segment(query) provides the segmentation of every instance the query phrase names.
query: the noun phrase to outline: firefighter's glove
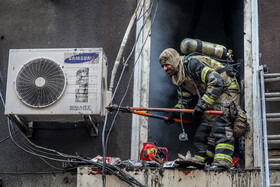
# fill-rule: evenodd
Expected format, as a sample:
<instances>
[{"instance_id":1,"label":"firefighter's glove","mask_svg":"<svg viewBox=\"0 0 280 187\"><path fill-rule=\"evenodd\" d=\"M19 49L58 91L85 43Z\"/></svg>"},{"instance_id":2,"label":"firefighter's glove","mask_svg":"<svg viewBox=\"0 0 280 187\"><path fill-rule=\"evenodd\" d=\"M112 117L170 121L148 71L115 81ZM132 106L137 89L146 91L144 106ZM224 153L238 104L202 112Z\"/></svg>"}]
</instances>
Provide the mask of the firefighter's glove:
<instances>
[{"instance_id":1,"label":"firefighter's glove","mask_svg":"<svg viewBox=\"0 0 280 187\"><path fill-rule=\"evenodd\" d=\"M201 101L199 101L197 105L196 105L194 109L193 114L192 114L195 121L200 121L202 119L202 115L203 115L206 109L202 106L203 102Z\"/></svg>"},{"instance_id":2,"label":"firefighter's glove","mask_svg":"<svg viewBox=\"0 0 280 187\"><path fill-rule=\"evenodd\" d=\"M177 118L177 116L176 112L171 112L167 113L166 117L168 117L168 120L165 120L165 123L168 125L170 125L174 123L175 121L174 122L173 118Z\"/></svg>"},{"instance_id":3,"label":"firefighter's glove","mask_svg":"<svg viewBox=\"0 0 280 187\"><path fill-rule=\"evenodd\" d=\"M245 136L246 132L249 131L250 128L248 123L247 122L243 122L239 120L236 120L234 123L234 137L237 138L242 138L240 137Z\"/></svg>"}]
</instances>

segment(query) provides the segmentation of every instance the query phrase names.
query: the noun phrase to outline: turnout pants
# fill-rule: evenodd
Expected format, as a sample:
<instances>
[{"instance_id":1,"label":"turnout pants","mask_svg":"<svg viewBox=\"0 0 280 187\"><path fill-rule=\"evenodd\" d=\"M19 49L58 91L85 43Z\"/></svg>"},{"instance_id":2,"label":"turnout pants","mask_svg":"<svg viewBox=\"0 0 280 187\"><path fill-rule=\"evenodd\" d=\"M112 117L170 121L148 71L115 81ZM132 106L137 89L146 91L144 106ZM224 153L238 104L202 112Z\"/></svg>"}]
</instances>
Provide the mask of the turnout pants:
<instances>
[{"instance_id":1,"label":"turnout pants","mask_svg":"<svg viewBox=\"0 0 280 187\"><path fill-rule=\"evenodd\" d=\"M233 101L239 102L239 95L235 93L224 92L209 110L220 110L224 112L223 116L210 115L204 114L203 117L202 122L195 133L194 142L196 153L195 157L200 161L206 163L214 165L220 165L228 167L232 167L232 157L234 152L234 148L235 140L233 134L233 122L230 110L231 105L233 105Z\"/></svg>"}]
</instances>

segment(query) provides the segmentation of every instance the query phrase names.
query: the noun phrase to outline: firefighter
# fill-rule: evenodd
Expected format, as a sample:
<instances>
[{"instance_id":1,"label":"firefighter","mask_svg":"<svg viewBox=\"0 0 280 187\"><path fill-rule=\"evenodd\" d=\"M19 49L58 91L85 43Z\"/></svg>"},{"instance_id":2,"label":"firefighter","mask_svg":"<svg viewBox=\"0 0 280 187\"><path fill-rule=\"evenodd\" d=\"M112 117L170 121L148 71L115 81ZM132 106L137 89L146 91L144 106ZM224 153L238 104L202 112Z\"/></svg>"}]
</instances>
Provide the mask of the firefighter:
<instances>
[{"instance_id":1,"label":"firefighter","mask_svg":"<svg viewBox=\"0 0 280 187\"><path fill-rule=\"evenodd\" d=\"M208 170L224 170L230 168L232 165L232 159L234 151L235 138L234 127L235 123L247 128L247 121L245 112L240 108L239 103L240 91L238 83L233 71L228 67L217 61L207 56L200 55L192 56L180 56L178 52L173 48L166 49L160 54L159 59L160 64L164 70L172 79L173 84L178 88L178 104L174 107L179 108L189 108L188 104L196 97L198 97L198 102L194 108L193 117L195 121L200 121L200 125L198 127L194 137L194 144L196 152L194 158L199 161L208 165L209 165ZM207 115L203 113L206 110L219 110L225 113L221 116ZM172 112L173 117L177 117L179 115ZM245 130L240 134L244 135Z\"/></svg>"}]
</instances>

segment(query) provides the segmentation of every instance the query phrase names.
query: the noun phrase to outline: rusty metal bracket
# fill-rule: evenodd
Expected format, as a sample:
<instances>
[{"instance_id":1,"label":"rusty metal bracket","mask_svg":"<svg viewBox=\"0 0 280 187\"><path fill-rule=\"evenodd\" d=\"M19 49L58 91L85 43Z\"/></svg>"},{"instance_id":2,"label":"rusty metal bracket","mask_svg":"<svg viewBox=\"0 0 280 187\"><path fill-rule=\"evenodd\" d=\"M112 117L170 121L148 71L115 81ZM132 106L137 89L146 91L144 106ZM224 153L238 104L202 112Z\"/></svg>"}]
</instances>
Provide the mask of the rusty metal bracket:
<instances>
[{"instance_id":1,"label":"rusty metal bracket","mask_svg":"<svg viewBox=\"0 0 280 187\"><path fill-rule=\"evenodd\" d=\"M26 122L21 116L15 115L9 115L8 117L14 122L25 135L29 138L31 138L33 135L33 122Z\"/></svg>"},{"instance_id":2,"label":"rusty metal bracket","mask_svg":"<svg viewBox=\"0 0 280 187\"><path fill-rule=\"evenodd\" d=\"M98 136L98 129L97 122L95 120L94 121L90 115L85 115L84 118L87 124L90 129L90 136Z\"/></svg>"}]
</instances>

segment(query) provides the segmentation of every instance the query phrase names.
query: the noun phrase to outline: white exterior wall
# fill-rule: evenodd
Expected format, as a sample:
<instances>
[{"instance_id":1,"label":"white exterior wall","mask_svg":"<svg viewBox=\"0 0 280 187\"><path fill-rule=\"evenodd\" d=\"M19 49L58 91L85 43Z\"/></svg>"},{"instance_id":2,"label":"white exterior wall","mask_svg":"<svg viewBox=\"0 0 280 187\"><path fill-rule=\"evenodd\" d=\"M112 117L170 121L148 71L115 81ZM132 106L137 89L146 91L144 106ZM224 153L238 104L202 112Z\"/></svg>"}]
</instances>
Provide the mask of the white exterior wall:
<instances>
[{"instance_id":1,"label":"white exterior wall","mask_svg":"<svg viewBox=\"0 0 280 187\"><path fill-rule=\"evenodd\" d=\"M142 18L137 21L136 32L136 38L140 32L139 38L136 44L135 58L134 82L133 87L133 107L149 107L149 90L150 68L150 50L151 36L150 38L151 20L146 13ZM139 153L141 150L143 143L147 142L148 138L148 118L143 116L133 115L132 118L132 123L131 146L131 160L139 160ZM138 13L141 15L149 8L151 1L149 0L144 1L142 12ZM144 24L143 31L140 30Z\"/></svg>"},{"instance_id":2,"label":"white exterior wall","mask_svg":"<svg viewBox=\"0 0 280 187\"><path fill-rule=\"evenodd\" d=\"M176 170L164 169L160 170L144 169L138 169L140 170L127 171L127 173L136 179L142 184L148 187L156 187L160 186L171 187L175 186L178 187L184 187L188 186L197 187L225 187L229 186L234 187L257 187L261 186L260 174L259 170L246 170L238 171L236 170L220 172L206 172L202 170ZM89 167L80 167L78 170L77 183L77 187L92 186L102 186L102 174L101 170L97 170ZM114 175L106 175L106 186L122 187L129 186L128 184L122 181ZM277 181L280 175L280 171L271 171L271 181Z\"/></svg>"},{"instance_id":3,"label":"white exterior wall","mask_svg":"<svg viewBox=\"0 0 280 187\"><path fill-rule=\"evenodd\" d=\"M244 64L244 85L245 109L247 112L248 121L250 125L251 129L248 133L246 137L245 146L245 164L247 168L252 166L259 167L260 165L260 160L262 156L262 150L261 145L259 141L259 136L261 133L260 127L261 123L259 118L261 113L260 106L259 107L260 100L258 84L259 84L258 72L259 64L259 54L258 15L258 4L257 0L249 0L244 2Z\"/></svg>"}]
</instances>

